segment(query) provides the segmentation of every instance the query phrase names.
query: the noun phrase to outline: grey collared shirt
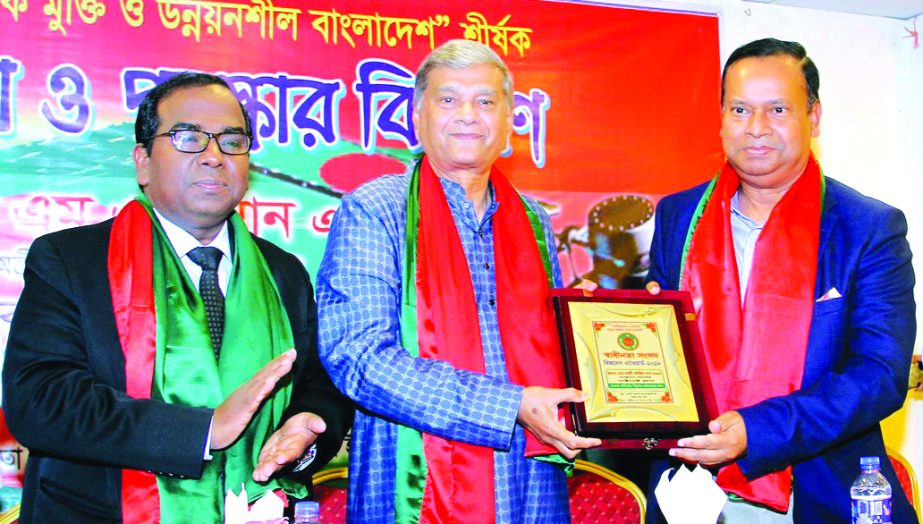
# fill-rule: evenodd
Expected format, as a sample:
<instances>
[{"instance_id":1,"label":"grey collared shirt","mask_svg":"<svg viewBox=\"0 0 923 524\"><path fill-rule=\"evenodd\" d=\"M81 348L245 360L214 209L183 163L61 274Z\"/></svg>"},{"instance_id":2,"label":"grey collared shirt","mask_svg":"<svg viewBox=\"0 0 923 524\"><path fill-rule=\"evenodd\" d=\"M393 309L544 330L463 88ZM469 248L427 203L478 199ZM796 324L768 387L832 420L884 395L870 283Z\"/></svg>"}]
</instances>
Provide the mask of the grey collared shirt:
<instances>
[{"instance_id":1,"label":"grey collared shirt","mask_svg":"<svg viewBox=\"0 0 923 524\"><path fill-rule=\"evenodd\" d=\"M755 248L758 238L765 224L759 224L742 213L739 208L739 188L731 200L731 211L730 222L738 271L741 304L743 305L745 298L754 256Z\"/></svg>"}]
</instances>

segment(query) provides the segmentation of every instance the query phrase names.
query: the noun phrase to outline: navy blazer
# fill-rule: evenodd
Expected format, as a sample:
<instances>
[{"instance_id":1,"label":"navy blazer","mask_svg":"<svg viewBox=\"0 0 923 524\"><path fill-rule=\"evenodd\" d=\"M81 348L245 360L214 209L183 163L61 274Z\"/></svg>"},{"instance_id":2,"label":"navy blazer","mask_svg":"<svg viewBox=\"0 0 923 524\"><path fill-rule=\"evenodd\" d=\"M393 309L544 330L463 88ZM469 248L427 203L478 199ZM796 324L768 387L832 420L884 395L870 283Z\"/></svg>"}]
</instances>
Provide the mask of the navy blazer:
<instances>
[{"instance_id":1,"label":"navy blazer","mask_svg":"<svg viewBox=\"0 0 923 524\"><path fill-rule=\"evenodd\" d=\"M893 523L914 523L918 521L886 456L879 422L902 406L907 393L907 375L916 333L913 272L905 218L899 210L868 197L828 177L821 220L815 300L835 288L842 297L815 302L801 389L785 396L772 398L739 410L746 424L748 448L737 462L748 479L793 466L794 516L795 523L841 523L850 521L850 486L859 473L859 457L880 456L882 471L892 485ZM657 207L648 281L656 281L665 289L677 289L684 242L692 216L707 183L662 199ZM653 503L652 522L659 516L652 491L648 497ZM775 253L771 256L784 257L787 253Z\"/></svg>"},{"instance_id":2,"label":"navy blazer","mask_svg":"<svg viewBox=\"0 0 923 524\"><path fill-rule=\"evenodd\" d=\"M26 259L25 286L13 317L3 368L3 407L11 433L30 451L26 472L20 522L121 523L121 467L194 478L202 474L204 449L213 410L130 398L126 393L125 362L115 323L107 269L108 246L112 222L59 231L36 239ZM289 318L297 351L294 368L292 398L283 418L305 410L320 415L328 428L317 440L318 453L314 463L298 479L310 484L310 473L328 461L337 451L352 421L352 403L337 391L318 358L316 335L316 310L310 278L297 258L264 240L254 237L271 271Z\"/></svg>"}]
</instances>

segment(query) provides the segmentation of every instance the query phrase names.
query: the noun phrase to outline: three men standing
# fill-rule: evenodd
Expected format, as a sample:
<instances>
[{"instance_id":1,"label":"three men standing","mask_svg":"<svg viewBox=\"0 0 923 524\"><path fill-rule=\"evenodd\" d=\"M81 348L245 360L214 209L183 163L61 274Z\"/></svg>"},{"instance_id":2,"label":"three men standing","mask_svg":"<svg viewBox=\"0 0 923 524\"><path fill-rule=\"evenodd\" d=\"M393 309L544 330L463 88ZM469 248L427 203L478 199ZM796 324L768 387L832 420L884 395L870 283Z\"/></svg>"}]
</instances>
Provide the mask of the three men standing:
<instances>
[{"instance_id":1,"label":"three men standing","mask_svg":"<svg viewBox=\"0 0 923 524\"><path fill-rule=\"evenodd\" d=\"M334 220L318 279L320 357L314 340L314 305L308 276L294 257L249 234L233 210L246 191L250 122L225 82L209 75L181 75L152 90L139 111L134 158L143 196L110 222L48 235L36 241L27 260L26 283L11 329L3 377L4 409L13 434L30 449L22 521L129 522L153 495L163 521L219 517L224 488L245 484L255 491L280 488L303 497L305 488L274 476L288 464L307 473L335 453L353 411L327 378L358 404L350 459L349 519L362 523L420 521L569 521L562 462L600 441L574 436L559 422L559 404L584 400L580 391L562 388L556 333L546 294L561 281L549 217L534 200L520 195L494 165L512 133L512 79L501 58L481 44L457 39L434 50L417 71L413 120L425 154L409 173L373 180L345 198ZM666 288L689 290L696 305L720 415L709 427L711 434L682 439L672 456L721 468L716 480L731 496L724 518L745 522L757 514L794 522L846 521L848 494L860 455L886 456L878 422L902 404L915 331L912 270L903 214L823 176L809 148L821 120L818 71L799 44L768 39L744 45L730 56L722 78L722 137L728 162L713 181L660 201L648 280ZM895 489L894 522L916 521L906 498ZM894 472L885 460L882 470L896 487Z\"/></svg>"}]
</instances>

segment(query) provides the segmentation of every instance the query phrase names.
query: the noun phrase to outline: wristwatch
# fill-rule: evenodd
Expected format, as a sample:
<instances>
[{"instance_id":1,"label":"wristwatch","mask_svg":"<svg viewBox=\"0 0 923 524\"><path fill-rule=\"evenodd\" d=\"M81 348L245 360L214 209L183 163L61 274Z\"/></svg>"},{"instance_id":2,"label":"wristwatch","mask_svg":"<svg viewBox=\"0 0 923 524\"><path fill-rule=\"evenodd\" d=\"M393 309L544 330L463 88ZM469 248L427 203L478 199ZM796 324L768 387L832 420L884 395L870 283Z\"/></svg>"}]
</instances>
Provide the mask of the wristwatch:
<instances>
[{"instance_id":1,"label":"wristwatch","mask_svg":"<svg viewBox=\"0 0 923 524\"><path fill-rule=\"evenodd\" d=\"M302 458L297 461L292 471L293 473L297 473L302 471L308 467L314 460L316 456L317 450L317 445L313 444L305 453Z\"/></svg>"}]
</instances>

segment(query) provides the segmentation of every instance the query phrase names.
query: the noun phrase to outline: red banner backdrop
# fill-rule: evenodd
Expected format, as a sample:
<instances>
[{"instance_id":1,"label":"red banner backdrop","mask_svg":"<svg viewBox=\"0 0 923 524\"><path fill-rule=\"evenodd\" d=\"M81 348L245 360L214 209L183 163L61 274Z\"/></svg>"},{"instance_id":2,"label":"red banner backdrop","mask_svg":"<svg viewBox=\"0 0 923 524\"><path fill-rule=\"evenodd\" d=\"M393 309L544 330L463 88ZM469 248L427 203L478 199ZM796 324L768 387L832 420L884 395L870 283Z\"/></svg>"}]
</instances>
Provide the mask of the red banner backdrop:
<instances>
[{"instance_id":1,"label":"red banner backdrop","mask_svg":"<svg viewBox=\"0 0 923 524\"><path fill-rule=\"evenodd\" d=\"M718 27L716 15L534 0L463 1L275 0L1 0L0 5L0 352L22 283L25 254L32 239L47 232L110 218L137 191L131 157L135 111L146 89L187 68L216 73L227 78L251 114L256 135L251 170L252 190L238 209L253 230L299 254L313 274L320 260L331 218L343 193L378 175L403 171L419 150L411 124L413 72L426 54L451 37L478 40L495 49L514 72L515 126L511 152L499 163L517 187L547 204L559 239L566 281L589 275L607 287L630 286L644 273L654 204L660 196L708 178L720 164Z\"/></svg>"}]
</instances>

